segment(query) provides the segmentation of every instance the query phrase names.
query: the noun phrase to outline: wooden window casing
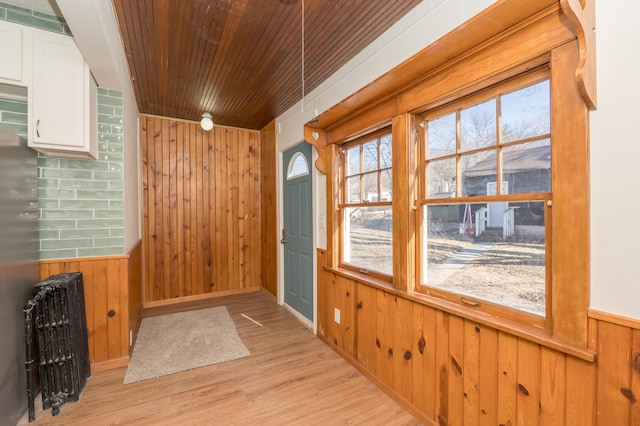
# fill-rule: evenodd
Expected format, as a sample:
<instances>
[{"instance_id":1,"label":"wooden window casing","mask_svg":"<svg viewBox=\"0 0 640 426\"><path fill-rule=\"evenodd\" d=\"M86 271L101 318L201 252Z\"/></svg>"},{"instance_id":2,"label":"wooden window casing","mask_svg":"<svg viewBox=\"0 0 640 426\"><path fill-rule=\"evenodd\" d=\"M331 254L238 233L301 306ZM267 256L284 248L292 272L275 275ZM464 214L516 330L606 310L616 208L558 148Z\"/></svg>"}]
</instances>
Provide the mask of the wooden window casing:
<instances>
[{"instance_id":1,"label":"wooden window casing","mask_svg":"<svg viewBox=\"0 0 640 426\"><path fill-rule=\"evenodd\" d=\"M339 167L337 143L351 140L392 123L393 143L393 289L427 305L468 318L486 318L509 327L518 335L548 339L581 348L587 348L589 284L589 112L592 102L585 98L583 81L576 77L584 58L584 51L576 30L567 24L566 16L559 3L550 1L540 5L521 1L501 2L443 38L375 83L320 116L309 130L318 133L327 176L327 269L339 270L340 218L340 184L337 174ZM551 95L551 154L553 174L551 178L553 214L545 226L550 227L549 273L547 280L552 287L550 309L546 316L543 330L520 323L507 316L482 312L472 307L456 305L440 298L413 292L418 281L416 271L417 257L418 201L423 199L419 193L419 139L415 119L426 112L474 94L527 72L548 65ZM379 285L376 280L358 277L364 284ZM411 84L406 78L410 75L414 79Z\"/></svg>"}]
</instances>

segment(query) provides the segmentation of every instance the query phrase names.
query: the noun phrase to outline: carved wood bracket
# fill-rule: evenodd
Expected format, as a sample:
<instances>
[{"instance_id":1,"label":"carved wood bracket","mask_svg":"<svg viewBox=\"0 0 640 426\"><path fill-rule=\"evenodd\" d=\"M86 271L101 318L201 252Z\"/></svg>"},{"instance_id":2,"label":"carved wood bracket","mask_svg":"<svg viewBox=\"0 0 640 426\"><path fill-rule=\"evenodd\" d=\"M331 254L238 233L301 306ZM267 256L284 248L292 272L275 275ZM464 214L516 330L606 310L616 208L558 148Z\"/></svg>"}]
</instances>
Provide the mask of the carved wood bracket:
<instances>
[{"instance_id":1,"label":"carved wood bracket","mask_svg":"<svg viewBox=\"0 0 640 426\"><path fill-rule=\"evenodd\" d=\"M327 157L329 151L326 144L326 134L323 130L311 128L305 125L304 132L304 140L317 148L318 152L318 158L315 163L317 170L326 175L327 165Z\"/></svg>"},{"instance_id":2,"label":"carved wood bracket","mask_svg":"<svg viewBox=\"0 0 640 426\"><path fill-rule=\"evenodd\" d=\"M580 55L578 66L575 75L577 85L584 100L589 109L593 110L597 109L596 70L595 9L595 0L560 0L560 4L563 11L569 20L577 37Z\"/></svg>"}]
</instances>

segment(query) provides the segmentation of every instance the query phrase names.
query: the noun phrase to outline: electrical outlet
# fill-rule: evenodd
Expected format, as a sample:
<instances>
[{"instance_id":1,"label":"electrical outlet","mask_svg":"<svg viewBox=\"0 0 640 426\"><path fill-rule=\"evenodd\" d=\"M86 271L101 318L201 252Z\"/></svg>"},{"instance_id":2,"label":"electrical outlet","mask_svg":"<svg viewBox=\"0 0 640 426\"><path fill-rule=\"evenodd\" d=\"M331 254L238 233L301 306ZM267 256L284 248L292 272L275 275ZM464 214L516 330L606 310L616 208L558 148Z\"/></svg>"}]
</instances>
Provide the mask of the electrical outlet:
<instances>
[{"instance_id":1,"label":"electrical outlet","mask_svg":"<svg viewBox=\"0 0 640 426\"><path fill-rule=\"evenodd\" d=\"M338 308L334 308L334 321L338 324L340 324L340 310Z\"/></svg>"}]
</instances>

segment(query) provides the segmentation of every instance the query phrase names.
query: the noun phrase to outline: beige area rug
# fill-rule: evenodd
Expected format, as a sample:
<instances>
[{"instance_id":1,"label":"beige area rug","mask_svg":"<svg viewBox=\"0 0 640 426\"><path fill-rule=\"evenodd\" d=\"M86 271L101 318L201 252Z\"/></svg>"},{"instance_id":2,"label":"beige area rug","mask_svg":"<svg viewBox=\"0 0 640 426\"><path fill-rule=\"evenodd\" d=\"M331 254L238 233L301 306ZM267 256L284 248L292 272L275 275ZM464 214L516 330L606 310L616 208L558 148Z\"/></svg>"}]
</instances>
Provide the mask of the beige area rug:
<instances>
[{"instance_id":1,"label":"beige area rug","mask_svg":"<svg viewBox=\"0 0 640 426\"><path fill-rule=\"evenodd\" d=\"M153 378L245 357L251 355L241 340L226 307L222 306L143 319L124 381L125 384Z\"/></svg>"}]
</instances>

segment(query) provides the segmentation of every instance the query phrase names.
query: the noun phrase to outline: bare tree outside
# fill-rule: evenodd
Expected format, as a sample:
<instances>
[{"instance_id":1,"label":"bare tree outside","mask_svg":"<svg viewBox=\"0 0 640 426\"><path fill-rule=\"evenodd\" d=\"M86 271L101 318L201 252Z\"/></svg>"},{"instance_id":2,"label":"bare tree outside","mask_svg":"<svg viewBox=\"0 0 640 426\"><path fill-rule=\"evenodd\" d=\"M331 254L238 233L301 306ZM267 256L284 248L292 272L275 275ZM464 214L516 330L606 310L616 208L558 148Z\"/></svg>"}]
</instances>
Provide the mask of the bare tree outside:
<instances>
[{"instance_id":1,"label":"bare tree outside","mask_svg":"<svg viewBox=\"0 0 640 426\"><path fill-rule=\"evenodd\" d=\"M351 147L347 151L348 174L347 178L348 204L360 204L356 206L343 208L344 221L343 226L343 261L361 269L390 275L392 271L392 236L391 231L392 209L389 203L392 199L392 173L391 169L392 151L392 143L391 134L387 134ZM383 206L378 203L387 203Z\"/></svg>"},{"instance_id":2,"label":"bare tree outside","mask_svg":"<svg viewBox=\"0 0 640 426\"><path fill-rule=\"evenodd\" d=\"M541 193L550 191L550 115L549 84L547 80L501 96L500 102L495 98L455 111L426 123L428 197L434 199L446 198L456 195L455 187L457 183L462 190L458 197L469 197L469 203L424 205L423 213L426 225L423 229L425 245L422 283L541 316L545 315L546 299L545 226L544 201L473 203L473 195L487 195L492 184L496 194L509 193ZM493 211L500 214L500 227L493 228L487 227L489 214ZM503 188L496 187L499 160L501 165ZM497 156L500 143L510 143L502 151L502 156ZM498 116L501 123L501 135L497 134Z\"/></svg>"}]
</instances>

